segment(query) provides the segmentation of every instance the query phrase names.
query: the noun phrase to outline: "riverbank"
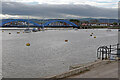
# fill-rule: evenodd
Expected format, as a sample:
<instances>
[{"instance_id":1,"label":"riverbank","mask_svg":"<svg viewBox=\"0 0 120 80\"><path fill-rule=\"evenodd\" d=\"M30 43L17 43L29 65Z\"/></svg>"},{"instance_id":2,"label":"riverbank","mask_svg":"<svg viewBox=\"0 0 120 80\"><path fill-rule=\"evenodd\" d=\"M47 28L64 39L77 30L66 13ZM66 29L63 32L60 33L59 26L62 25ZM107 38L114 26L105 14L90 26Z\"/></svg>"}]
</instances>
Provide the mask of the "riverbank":
<instances>
[{"instance_id":1,"label":"riverbank","mask_svg":"<svg viewBox=\"0 0 120 80\"><path fill-rule=\"evenodd\" d=\"M55 78L59 79L72 78L118 78L118 61L113 61L107 60L101 61L103 60L97 60L99 61L92 62L84 65L84 64L80 66L79 65L75 68L69 71L59 75L55 75L51 77L48 78L56 79Z\"/></svg>"},{"instance_id":2,"label":"riverbank","mask_svg":"<svg viewBox=\"0 0 120 80\"><path fill-rule=\"evenodd\" d=\"M68 78L118 78L118 62L116 61L114 62L112 62L108 64L101 65L92 69L85 73L79 75L75 75Z\"/></svg>"},{"instance_id":3,"label":"riverbank","mask_svg":"<svg viewBox=\"0 0 120 80\"><path fill-rule=\"evenodd\" d=\"M91 26L87 27L89 26L83 26L85 27L82 26L78 29L120 29L120 27L100 27L96 26L90 27ZM43 29L50 30L60 30L58 29L63 30L71 30L75 28L72 27L46 27ZM0 29L1 30L24 30L29 27L22 27L21 28L15 27L3 27L1 28ZM39 27L30 27L28 28L30 29L37 28Z\"/></svg>"},{"instance_id":4,"label":"riverbank","mask_svg":"<svg viewBox=\"0 0 120 80\"><path fill-rule=\"evenodd\" d=\"M73 28L44 28L44 30L73 30ZM28 28L26 28L0 28L0 30L24 30ZM29 28L31 30L34 28Z\"/></svg>"}]
</instances>

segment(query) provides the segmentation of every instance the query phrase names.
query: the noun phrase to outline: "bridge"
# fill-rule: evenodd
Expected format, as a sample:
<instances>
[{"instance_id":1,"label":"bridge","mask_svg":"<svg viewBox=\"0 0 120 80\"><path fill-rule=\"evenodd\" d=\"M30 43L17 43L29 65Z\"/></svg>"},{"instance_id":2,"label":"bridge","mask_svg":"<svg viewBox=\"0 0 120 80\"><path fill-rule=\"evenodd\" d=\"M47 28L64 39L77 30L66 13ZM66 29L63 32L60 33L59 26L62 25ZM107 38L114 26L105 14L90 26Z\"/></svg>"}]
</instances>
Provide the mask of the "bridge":
<instances>
[{"instance_id":1,"label":"bridge","mask_svg":"<svg viewBox=\"0 0 120 80\"><path fill-rule=\"evenodd\" d=\"M16 26L20 27L17 25L22 23L23 27L25 23L27 27L28 23L31 25L31 24L37 27L50 27L48 26L54 27L54 26L58 27L63 26L64 27L69 26L70 27L74 27L78 28L78 24L77 26L75 23L65 20L51 20L41 24L37 23L37 22L25 19L14 19L10 20L2 21L2 23L0 23L0 26L5 26L6 24L10 25L14 23L14 26L16 23Z\"/></svg>"}]
</instances>

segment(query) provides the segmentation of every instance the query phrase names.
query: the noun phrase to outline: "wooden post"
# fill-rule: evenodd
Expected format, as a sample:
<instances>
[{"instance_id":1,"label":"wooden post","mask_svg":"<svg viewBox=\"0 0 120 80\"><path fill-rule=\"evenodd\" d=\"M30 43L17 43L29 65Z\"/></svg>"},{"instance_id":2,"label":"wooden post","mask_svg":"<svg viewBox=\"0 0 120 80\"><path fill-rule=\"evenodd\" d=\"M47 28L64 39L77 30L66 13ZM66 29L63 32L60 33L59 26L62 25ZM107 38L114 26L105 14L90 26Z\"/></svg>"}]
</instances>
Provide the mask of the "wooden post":
<instances>
[{"instance_id":1,"label":"wooden post","mask_svg":"<svg viewBox=\"0 0 120 80\"><path fill-rule=\"evenodd\" d=\"M110 44L109 53L109 57L110 59L111 51L111 46Z\"/></svg>"},{"instance_id":2,"label":"wooden post","mask_svg":"<svg viewBox=\"0 0 120 80\"><path fill-rule=\"evenodd\" d=\"M117 44L117 57L120 58L120 51L119 44Z\"/></svg>"},{"instance_id":3,"label":"wooden post","mask_svg":"<svg viewBox=\"0 0 120 80\"><path fill-rule=\"evenodd\" d=\"M102 61L104 58L104 52L102 48Z\"/></svg>"}]
</instances>

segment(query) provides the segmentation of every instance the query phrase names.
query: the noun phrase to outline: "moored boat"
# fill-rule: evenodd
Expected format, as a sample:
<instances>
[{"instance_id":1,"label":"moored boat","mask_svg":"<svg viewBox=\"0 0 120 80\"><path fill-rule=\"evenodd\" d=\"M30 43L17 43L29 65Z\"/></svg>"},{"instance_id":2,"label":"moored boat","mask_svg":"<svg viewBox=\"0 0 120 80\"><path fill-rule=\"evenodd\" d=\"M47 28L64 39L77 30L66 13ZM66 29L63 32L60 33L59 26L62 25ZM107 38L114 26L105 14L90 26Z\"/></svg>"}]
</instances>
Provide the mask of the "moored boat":
<instances>
[{"instance_id":1,"label":"moored boat","mask_svg":"<svg viewBox=\"0 0 120 80\"><path fill-rule=\"evenodd\" d=\"M30 33L32 31L29 29L30 28L24 30L25 33Z\"/></svg>"},{"instance_id":2,"label":"moored boat","mask_svg":"<svg viewBox=\"0 0 120 80\"><path fill-rule=\"evenodd\" d=\"M37 28L33 28L32 30L33 32L37 32L39 30Z\"/></svg>"}]
</instances>

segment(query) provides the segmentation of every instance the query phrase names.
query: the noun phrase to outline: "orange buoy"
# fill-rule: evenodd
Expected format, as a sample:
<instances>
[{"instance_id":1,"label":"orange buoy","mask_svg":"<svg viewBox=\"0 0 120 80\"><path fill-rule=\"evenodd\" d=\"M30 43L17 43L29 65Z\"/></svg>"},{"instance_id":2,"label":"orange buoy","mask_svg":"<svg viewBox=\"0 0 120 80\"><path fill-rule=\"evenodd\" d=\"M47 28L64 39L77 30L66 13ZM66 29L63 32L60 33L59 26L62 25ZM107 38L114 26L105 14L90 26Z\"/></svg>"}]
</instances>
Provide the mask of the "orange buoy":
<instances>
[{"instance_id":1,"label":"orange buoy","mask_svg":"<svg viewBox=\"0 0 120 80\"><path fill-rule=\"evenodd\" d=\"M30 46L30 43L27 43L26 46Z\"/></svg>"},{"instance_id":2,"label":"orange buoy","mask_svg":"<svg viewBox=\"0 0 120 80\"><path fill-rule=\"evenodd\" d=\"M65 40L65 42L68 42L68 40Z\"/></svg>"},{"instance_id":3,"label":"orange buoy","mask_svg":"<svg viewBox=\"0 0 120 80\"><path fill-rule=\"evenodd\" d=\"M17 34L20 34L20 32L17 32Z\"/></svg>"},{"instance_id":4,"label":"orange buoy","mask_svg":"<svg viewBox=\"0 0 120 80\"><path fill-rule=\"evenodd\" d=\"M96 38L96 36L93 37Z\"/></svg>"}]
</instances>

